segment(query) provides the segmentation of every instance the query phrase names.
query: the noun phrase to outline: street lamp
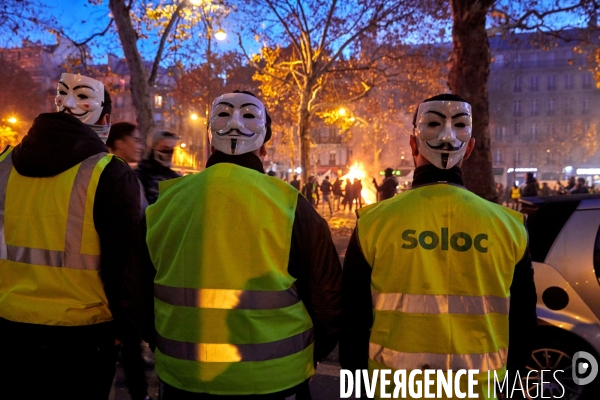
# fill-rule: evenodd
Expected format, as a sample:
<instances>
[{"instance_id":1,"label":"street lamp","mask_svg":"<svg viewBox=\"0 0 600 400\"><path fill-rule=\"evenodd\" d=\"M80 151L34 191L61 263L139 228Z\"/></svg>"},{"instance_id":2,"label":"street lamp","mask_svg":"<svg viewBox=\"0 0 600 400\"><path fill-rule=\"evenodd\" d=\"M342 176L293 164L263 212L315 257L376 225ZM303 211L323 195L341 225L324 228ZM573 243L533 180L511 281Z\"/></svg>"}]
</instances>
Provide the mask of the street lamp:
<instances>
[{"instance_id":1,"label":"street lamp","mask_svg":"<svg viewBox=\"0 0 600 400\"><path fill-rule=\"evenodd\" d=\"M346 110L346 109L342 107L342 109L341 107L338 111L338 114L341 116L345 116L347 111Z\"/></svg>"},{"instance_id":2,"label":"street lamp","mask_svg":"<svg viewBox=\"0 0 600 400\"><path fill-rule=\"evenodd\" d=\"M215 33L215 37L217 40L222 41L226 39L227 35L227 33L222 29L218 29Z\"/></svg>"},{"instance_id":3,"label":"street lamp","mask_svg":"<svg viewBox=\"0 0 600 400\"><path fill-rule=\"evenodd\" d=\"M17 119L14 117L10 117L8 120L8 122L12 124L16 124L17 123Z\"/></svg>"},{"instance_id":4,"label":"street lamp","mask_svg":"<svg viewBox=\"0 0 600 400\"><path fill-rule=\"evenodd\" d=\"M195 113L194 113L190 115L190 118L194 121L195 121L199 118L197 114Z\"/></svg>"}]
</instances>

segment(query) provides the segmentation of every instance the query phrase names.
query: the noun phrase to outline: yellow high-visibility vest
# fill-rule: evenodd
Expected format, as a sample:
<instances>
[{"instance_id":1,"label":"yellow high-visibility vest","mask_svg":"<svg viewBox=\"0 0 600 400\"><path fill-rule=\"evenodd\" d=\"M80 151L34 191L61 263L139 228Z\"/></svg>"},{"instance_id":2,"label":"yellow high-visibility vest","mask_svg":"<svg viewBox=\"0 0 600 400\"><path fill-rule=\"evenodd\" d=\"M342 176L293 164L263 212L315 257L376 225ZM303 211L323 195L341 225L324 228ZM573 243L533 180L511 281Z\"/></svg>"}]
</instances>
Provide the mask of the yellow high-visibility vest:
<instances>
[{"instance_id":1,"label":"yellow high-visibility vest","mask_svg":"<svg viewBox=\"0 0 600 400\"><path fill-rule=\"evenodd\" d=\"M312 321L294 286L295 279L287 272L298 191L282 181L234 164L220 163L200 173L160 183L159 201L147 208L147 241L151 259L157 271L155 279L155 323L157 334L156 369L159 378L170 385L185 391L227 395L243 395L272 393L296 386L314 374Z\"/></svg>"},{"instance_id":2,"label":"yellow high-visibility vest","mask_svg":"<svg viewBox=\"0 0 600 400\"><path fill-rule=\"evenodd\" d=\"M500 379L504 378L508 348L508 318L511 286L515 266L523 258L527 244L527 235L522 214L487 201L459 186L448 184L432 184L406 191L390 200L359 209L358 236L363 253L372 270L371 284L374 312L374 323L371 331L369 349L369 368L398 370L437 369L443 370L478 369L478 392L480 398L487 398L487 373L495 371ZM466 389L466 379L461 382L461 388Z\"/></svg>"},{"instance_id":3,"label":"yellow high-visibility vest","mask_svg":"<svg viewBox=\"0 0 600 400\"><path fill-rule=\"evenodd\" d=\"M520 189L517 187L513 187L515 186L511 187L511 199L519 199L520 197Z\"/></svg>"},{"instance_id":4,"label":"yellow high-visibility vest","mask_svg":"<svg viewBox=\"0 0 600 400\"><path fill-rule=\"evenodd\" d=\"M33 178L20 175L12 166L11 148L0 156L0 317L12 321L36 324L64 326L80 326L96 324L112 320L100 274L100 245L93 218L95 195L100 175L113 156L106 153L96 154L67 170L53 177Z\"/></svg>"}]
</instances>

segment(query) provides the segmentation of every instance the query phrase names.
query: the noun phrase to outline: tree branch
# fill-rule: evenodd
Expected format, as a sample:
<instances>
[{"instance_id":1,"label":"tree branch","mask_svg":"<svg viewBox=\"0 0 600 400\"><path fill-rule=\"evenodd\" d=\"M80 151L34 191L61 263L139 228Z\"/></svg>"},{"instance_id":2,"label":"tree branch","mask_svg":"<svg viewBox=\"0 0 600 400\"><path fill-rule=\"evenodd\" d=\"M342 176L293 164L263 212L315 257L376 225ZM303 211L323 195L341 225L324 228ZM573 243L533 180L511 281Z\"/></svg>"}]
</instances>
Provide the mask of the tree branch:
<instances>
[{"instance_id":1,"label":"tree branch","mask_svg":"<svg viewBox=\"0 0 600 400\"><path fill-rule=\"evenodd\" d=\"M363 86L363 92L356 96L346 100L334 102L328 102L315 104L310 111L315 111L318 109L329 109L339 107L340 105L344 105L356 102L367 96L373 87L368 85L364 82L360 82Z\"/></svg>"},{"instance_id":2,"label":"tree branch","mask_svg":"<svg viewBox=\"0 0 600 400\"><path fill-rule=\"evenodd\" d=\"M181 11L189 2L185 0L179 3L167 25L161 37L159 45L152 67L150 75L148 81L149 86L154 86L157 75L159 64L162 58L162 53L163 53L166 40L173 26L178 18Z\"/></svg>"}]
</instances>

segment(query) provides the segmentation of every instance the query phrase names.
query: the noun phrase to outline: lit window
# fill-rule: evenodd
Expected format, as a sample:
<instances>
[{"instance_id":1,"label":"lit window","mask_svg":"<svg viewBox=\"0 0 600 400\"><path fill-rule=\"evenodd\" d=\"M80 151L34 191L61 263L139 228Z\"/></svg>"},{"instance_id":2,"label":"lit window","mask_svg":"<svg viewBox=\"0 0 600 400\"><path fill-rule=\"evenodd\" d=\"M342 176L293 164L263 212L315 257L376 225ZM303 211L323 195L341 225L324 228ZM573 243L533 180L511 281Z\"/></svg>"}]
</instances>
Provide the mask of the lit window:
<instances>
[{"instance_id":1,"label":"lit window","mask_svg":"<svg viewBox=\"0 0 600 400\"><path fill-rule=\"evenodd\" d=\"M155 95L154 100L154 104L155 108L162 108L162 103L163 101L162 96L158 95Z\"/></svg>"}]
</instances>

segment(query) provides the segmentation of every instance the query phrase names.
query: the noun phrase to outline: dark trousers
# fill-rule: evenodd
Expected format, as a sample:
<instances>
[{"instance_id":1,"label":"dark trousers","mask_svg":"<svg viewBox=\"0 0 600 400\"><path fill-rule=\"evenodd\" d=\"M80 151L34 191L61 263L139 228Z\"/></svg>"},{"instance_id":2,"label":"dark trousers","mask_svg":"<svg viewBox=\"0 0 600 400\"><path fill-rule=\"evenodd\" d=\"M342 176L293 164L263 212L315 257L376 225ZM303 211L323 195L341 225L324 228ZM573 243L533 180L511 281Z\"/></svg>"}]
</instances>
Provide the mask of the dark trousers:
<instances>
[{"instance_id":1,"label":"dark trousers","mask_svg":"<svg viewBox=\"0 0 600 400\"><path fill-rule=\"evenodd\" d=\"M146 365L142 356L141 345L141 341L139 338L131 337L123 341L121 348L121 364L125 372L126 382L125 382L131 396L132 400L143 400L147 395L147 390L148 386L145 371Z\"/></svg>"},{"instance_id":2,"label":"dark trousers","mask_svg":"<svg viewBox=\"0 0 600 400\"><path fill-rule=\"evenodd\" d=\"M15 399L35 399L54 398L64 400L104 400L108 399L115 372L116 358L117 354L113 339L108 340L104 343L69 343L56 345L16 342L2 343L3 349L0 359L0 386L6 390L10 387Z\"/></svg>"},{"instance_id":3,"label":"dark trousers","mask_svg":"<svg viewBox=\"0 0 600 400\"><path fill-rule=\"evenodd\" d=\"M173 387L161 381L160 384L160 400L283 400L296 394L296 400L311 400L309 385L309 380L306 381L297 386L282 392L258 395L214 395L203 393L195 393L182 390Z\"/></svg>"}]
</instances>

